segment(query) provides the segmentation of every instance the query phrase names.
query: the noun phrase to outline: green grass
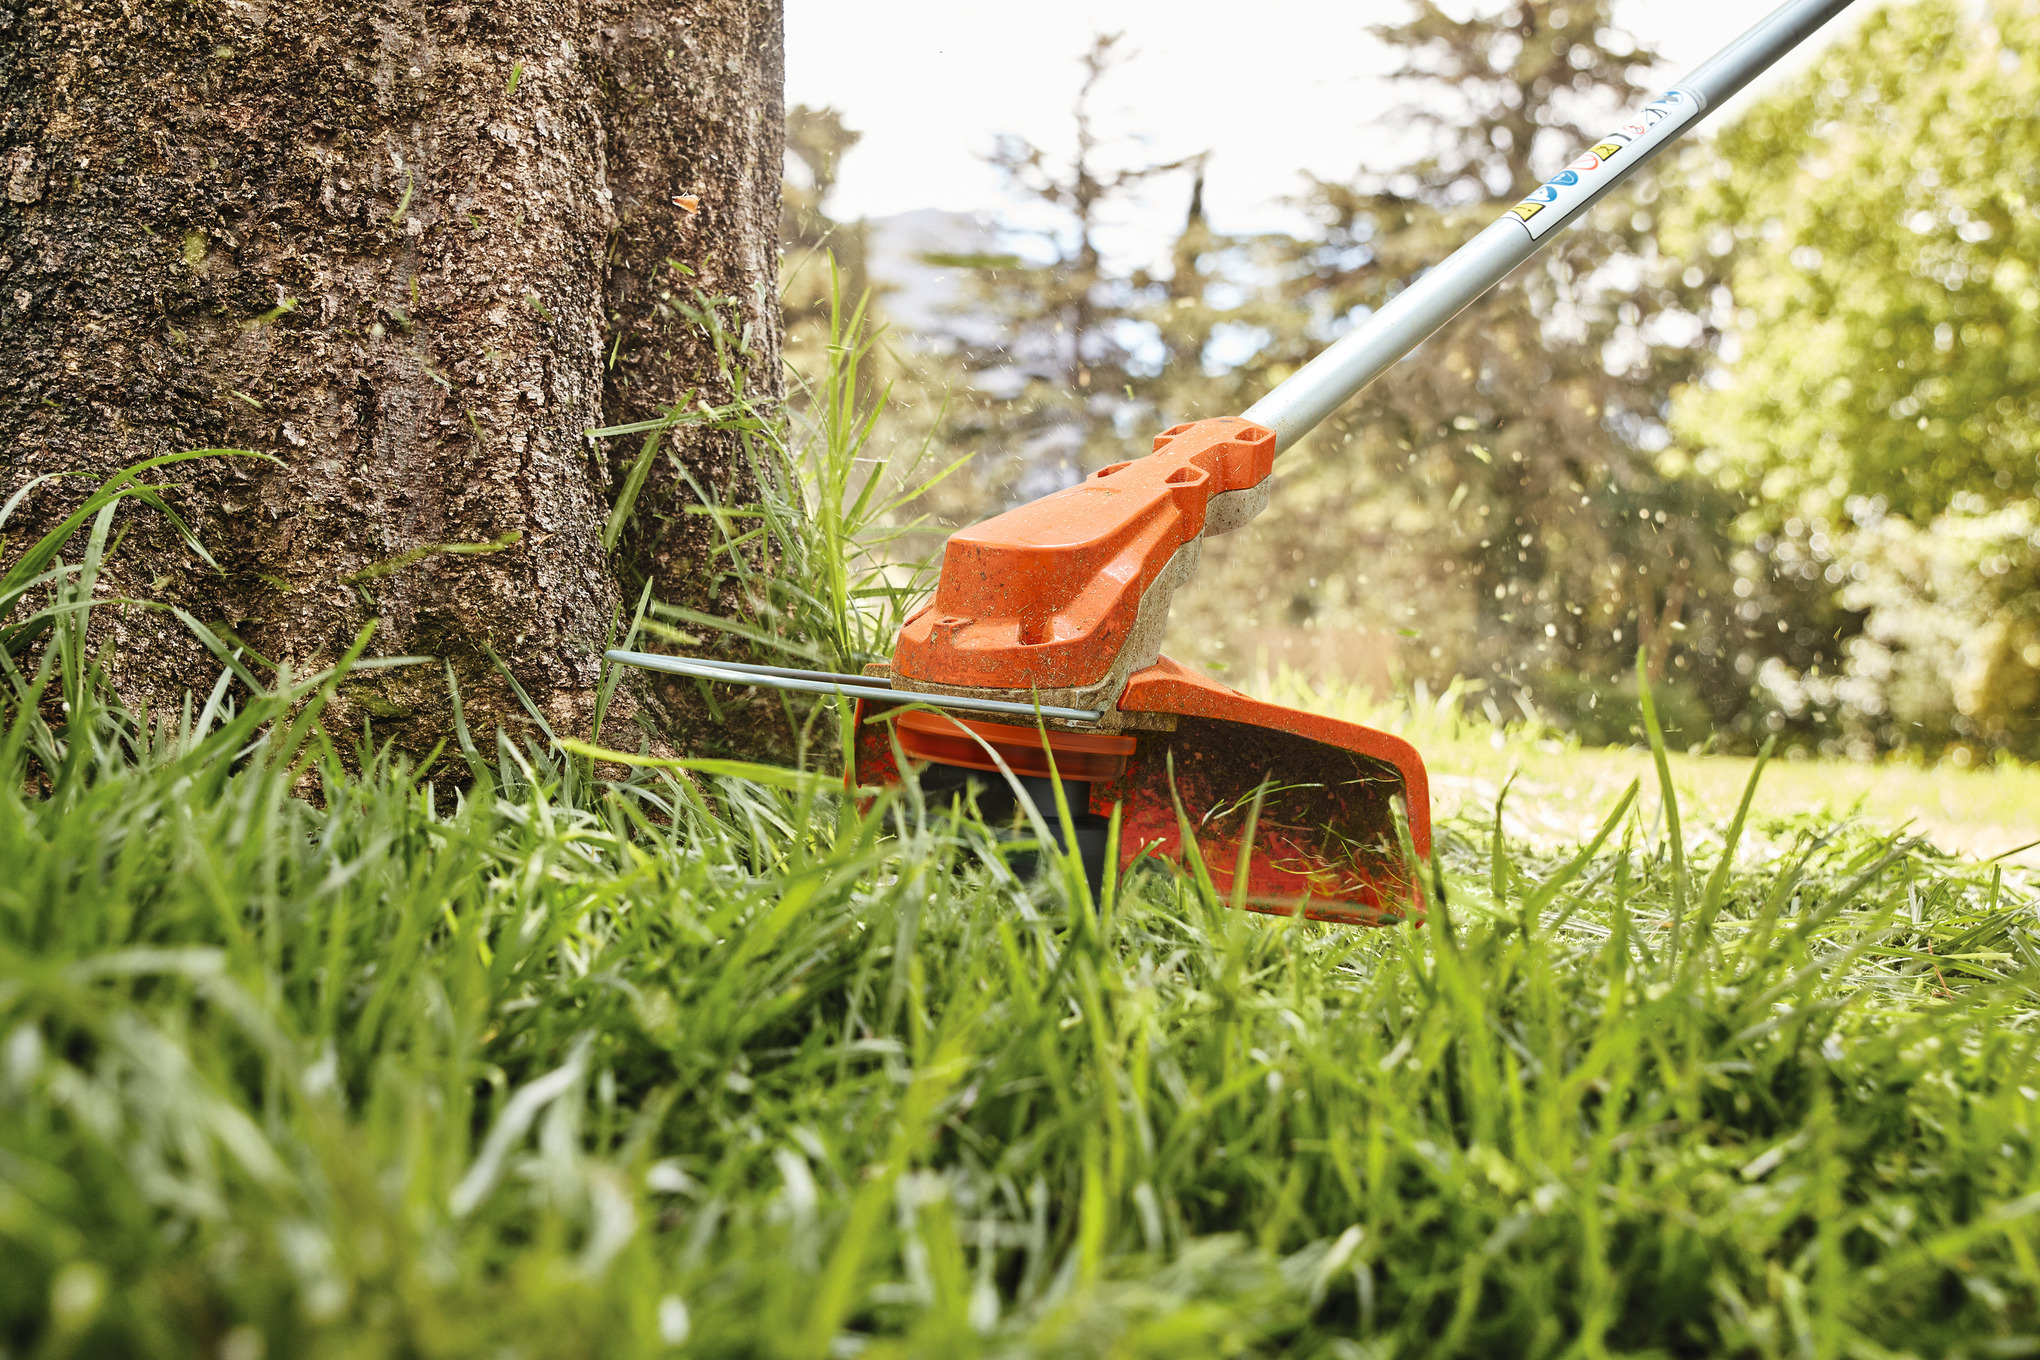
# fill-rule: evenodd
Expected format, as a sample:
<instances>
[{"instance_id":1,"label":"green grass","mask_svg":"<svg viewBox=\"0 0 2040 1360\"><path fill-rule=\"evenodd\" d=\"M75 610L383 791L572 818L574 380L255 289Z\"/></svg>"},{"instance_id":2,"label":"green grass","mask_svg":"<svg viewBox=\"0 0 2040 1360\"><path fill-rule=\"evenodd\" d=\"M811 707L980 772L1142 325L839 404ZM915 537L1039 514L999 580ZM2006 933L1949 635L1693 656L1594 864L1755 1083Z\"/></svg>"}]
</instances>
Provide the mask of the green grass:
<instances>
[{"instance_id":1,"label":"green grass","mask_svg":"<svg viewBox=\"0 0 2040 1360\"><path fill-rule=\"evenodd\" d=\"M564 751L498 746L429 777L318 725L329 676L235 705L221 696L145 722L105 708L88 672L12 676L0 791L0 1340L8 1356L1094 1355L2013 1355L2040 1348L2033 892L2022 873L1971 865L1859 825L1754 816L1745 855L1720 826L1689 826L1682 850L1633 804L1596 849L1493 835L1491 806L1442 825L1434 880L1447 901L1428 928L1364 931L1236 915L1183 879L1143 873L1092 907L1072 874L1020 881L984 829L935 817L908 792L861 815L823 781L640 770L610 782ZM73 609L46 656L81 658ZM51 727L53 684L73 707Z\"/></svg>"},{"instance_id":2,"label":"green grass","mask_svg":"<svg viewBox=\"0 0 2040 1360\"><path fill-rule=\"evenodd\" d=\"M1308 702L1405 730L1443 776L1429 926L1367 932L1232 913L1196 881L1143 871L1090 903L1080 873L1016 876L1017 846L899 792L860 812L826 773L591 764L583 748L460 738L424 770L320 719L337 677L263 677L193 620L227 674L178 713L123 714L93 670L86 623L118 515L162 500L125 473L0 582L0 1357L763 1356L2021 1355L2040 1349L2036 892L2027 870L1900 838L1884 777L1857 811L1801 797L1813 767L1725 765L1651 752L1579 752L1538 729L1467 726L1450 703L1385 710L1319 691ZM744 413L762 505L721 515L723 570L753 611L730 631L762 655L855 664L881 645L915 586L879 549L912 498L912 482L873 482L853 373L842 360L807 400L805 443ZM2000 771L1982 799L2012 826L2028 771ZM639 605L634 632L723 626ZM790 711L806 741L830 716ZM839 310L840 354L864 352Z\"/></svg>"}]
</instances>

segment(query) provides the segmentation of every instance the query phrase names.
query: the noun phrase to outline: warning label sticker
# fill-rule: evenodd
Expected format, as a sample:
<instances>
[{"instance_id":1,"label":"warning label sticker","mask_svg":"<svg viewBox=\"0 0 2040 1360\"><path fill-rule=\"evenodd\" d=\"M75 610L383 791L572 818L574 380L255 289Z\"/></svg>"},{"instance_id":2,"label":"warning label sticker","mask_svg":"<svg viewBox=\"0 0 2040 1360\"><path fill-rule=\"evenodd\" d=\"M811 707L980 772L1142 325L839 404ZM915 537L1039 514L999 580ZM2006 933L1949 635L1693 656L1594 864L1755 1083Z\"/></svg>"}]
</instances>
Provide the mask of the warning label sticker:
<instances>
[{"instance_id":1,"label":"warning label sticker","mask_svg":"<svg viewBox=\"0 0 2040 1360\"><path fill-rule=\"evenodd\" d=\"M1509 211L1536 240L1564 222L1575 209L1588 202L1616 180L1631 165L1646 159L1650 151L1672 138L1701 112L1701 101L1689 91L1673 89L1645 108L1637 118L1604 137Z\"/></svg>"}]
</instances>

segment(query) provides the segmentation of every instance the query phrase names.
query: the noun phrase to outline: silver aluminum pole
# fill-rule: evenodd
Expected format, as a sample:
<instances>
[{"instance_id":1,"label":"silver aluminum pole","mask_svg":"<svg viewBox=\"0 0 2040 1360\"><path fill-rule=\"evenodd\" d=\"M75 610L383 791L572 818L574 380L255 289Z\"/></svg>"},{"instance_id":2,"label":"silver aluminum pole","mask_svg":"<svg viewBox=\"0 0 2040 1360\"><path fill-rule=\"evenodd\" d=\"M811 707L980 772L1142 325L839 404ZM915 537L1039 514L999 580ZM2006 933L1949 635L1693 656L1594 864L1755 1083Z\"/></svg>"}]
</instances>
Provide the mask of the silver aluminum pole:
<instances>
[{"instance_id":1,"label":"silver aluminum pole","mask_svg":"<svg viewBox=\"0 0 2040 1360\"><path fill-rule=\"evenodd\" d=\"M1275 431L1278 451L1287 448L1416 347L1667 146L1846 7L1852 0L1790 0L1616 131L1609 134L1443 262L1429 270L1352 331L1326 349L1245 412L1245 418Z\"/></svg>"}]
</instances>

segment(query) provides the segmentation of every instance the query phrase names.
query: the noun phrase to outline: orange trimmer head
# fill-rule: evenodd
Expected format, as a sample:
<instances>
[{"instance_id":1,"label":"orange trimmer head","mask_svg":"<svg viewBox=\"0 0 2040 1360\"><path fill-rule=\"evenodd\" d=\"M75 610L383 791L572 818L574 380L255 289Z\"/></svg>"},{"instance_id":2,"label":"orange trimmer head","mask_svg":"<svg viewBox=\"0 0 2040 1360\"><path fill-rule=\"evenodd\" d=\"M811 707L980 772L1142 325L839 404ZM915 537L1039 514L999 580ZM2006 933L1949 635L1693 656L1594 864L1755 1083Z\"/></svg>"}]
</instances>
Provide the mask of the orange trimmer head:
<instances>
[{"instance_id":1,"label":"orange trimmer head","mask_svg":"<svg viewBox=\"0 0 2040 1360\"><path fill-rule=\"evenodd\" d=\"M1057 825L1052 779L1061 779L1076 843L1095 879L1103 870L1108 820L1118 810L1120 869L1146 858L1183 863L1194 852L1221 896L1256 910L1368 925L1406 919L1418 902L1396 823L1400 812L1417 856L1429 850L1428 785L1422 760L1409 744L1380 731L1256 701L1158 655L1171 594L1194 572L1205 535L1237 527L1265 504L1274 433L1243 419L1219 419L1178 426L1160 435L1150 456L1104 469L1077 485L952 536L934 598L907 621L885 676L896 693L862 698L850 774L859 785L881 785L901 780L903 759L928 788L974 788L981 807L1017 812L1017 798L1029 797L1052 829ZM950 709L958 699L1013 704L1021 720ZM902 691L926 696L927 708L901 705Z\"/></svg>"}]
</instances>

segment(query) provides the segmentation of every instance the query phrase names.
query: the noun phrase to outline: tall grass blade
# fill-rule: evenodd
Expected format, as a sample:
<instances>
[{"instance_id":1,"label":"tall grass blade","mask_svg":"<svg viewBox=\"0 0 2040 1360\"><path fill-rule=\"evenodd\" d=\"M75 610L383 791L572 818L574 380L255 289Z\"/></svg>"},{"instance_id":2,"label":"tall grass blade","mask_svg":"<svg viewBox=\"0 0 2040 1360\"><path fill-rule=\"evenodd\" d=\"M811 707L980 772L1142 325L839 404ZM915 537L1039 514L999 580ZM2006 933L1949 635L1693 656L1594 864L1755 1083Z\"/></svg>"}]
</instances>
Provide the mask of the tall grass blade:
<instances>
[{"instance_id":1,"label":"tall grass blade","mask_svg":"<svg viewBox=\"0 0 2040 1360\"><path fill-rule=\"evenodd\" d=\"M1658 778L1671 863L1670 890L1670 936L1667 953L1675 962L1681 950L1686 924L1688 881L1685 852L1676 791L1672 780L1663 733L1657 717L1647 671L1647 650L1639 648L1636 665L1639 702Z\"/></svg>"}]
</instances>

